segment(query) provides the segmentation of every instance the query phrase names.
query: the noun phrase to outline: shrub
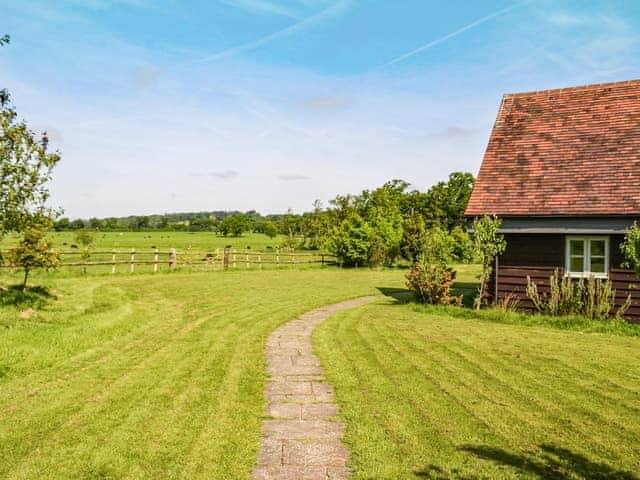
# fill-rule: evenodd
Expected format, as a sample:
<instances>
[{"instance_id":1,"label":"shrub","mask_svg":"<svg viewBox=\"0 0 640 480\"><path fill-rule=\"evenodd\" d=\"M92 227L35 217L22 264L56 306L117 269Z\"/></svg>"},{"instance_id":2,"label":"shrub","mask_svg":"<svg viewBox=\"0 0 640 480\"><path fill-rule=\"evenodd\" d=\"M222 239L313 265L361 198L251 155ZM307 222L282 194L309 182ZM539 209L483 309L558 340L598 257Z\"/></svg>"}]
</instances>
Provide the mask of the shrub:
<instances>
[{"instance_id":1,"label":"shrub","mask_svg":"<svg viewBox=\"0 0 640 480\"><path fill-rule=\"evenodd\" d=\"M432 264L426 263L421 259L414 264L406 276L406 286L413 292L415 296L421 303L445 305L455 305L462 306L463 296L451 296L451 289L457 273L451 268L438 263Z\"/></svg>"},{"instance_id":2,"label":"shrub","mask_svg":"<svg viewBox=\"0 0 640 480\"><path fill-rule=\"evenodd\" d=\"M537 286L528 276L527 281L527 295L538 312L553 316L580 315L591 320L605 320L611 317L615 307L615 300L616 292L610 281L590 277L586 279L581 278L577 280L564 277L557 269L550 278L550 287L548 293L540 294ZM631 305L631 295L626 301L615 313L615 318L621 318Z\"/></svg>"}]
</instances>

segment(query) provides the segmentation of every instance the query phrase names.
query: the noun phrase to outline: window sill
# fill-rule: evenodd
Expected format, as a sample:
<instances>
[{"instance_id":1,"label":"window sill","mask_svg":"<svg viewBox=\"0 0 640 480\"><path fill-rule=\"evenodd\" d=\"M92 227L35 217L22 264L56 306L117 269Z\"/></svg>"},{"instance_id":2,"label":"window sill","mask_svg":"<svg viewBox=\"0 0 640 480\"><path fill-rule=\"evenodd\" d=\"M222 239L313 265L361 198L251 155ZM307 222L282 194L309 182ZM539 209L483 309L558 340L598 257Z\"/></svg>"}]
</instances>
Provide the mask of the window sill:
<instances>
[{"instance_id":1,"label":"window sill","mask_svg":"<svg viewBox=\"0 0 640 480\"><path fill-rule=\"evenodd\" d=\"M603 279L608 279L608 274L606 273L601 273L579 272L567 272L569 273L565 273L565 277L574 278L581 278L586 279L590 278Z\"/></svg>"}]
</instances>

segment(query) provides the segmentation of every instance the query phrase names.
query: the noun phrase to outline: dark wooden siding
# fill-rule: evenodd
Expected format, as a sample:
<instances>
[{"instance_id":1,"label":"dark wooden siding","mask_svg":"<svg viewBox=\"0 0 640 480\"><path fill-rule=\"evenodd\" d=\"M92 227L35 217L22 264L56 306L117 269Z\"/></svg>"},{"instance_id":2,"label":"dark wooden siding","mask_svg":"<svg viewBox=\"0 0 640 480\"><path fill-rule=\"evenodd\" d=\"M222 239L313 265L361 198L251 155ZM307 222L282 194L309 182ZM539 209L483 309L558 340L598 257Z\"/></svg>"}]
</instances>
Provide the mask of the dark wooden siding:
<instances>
[{"instance_id":1,"label":"dark wooden siding","mask_svg":"<svg viewBox=\"0 0 640 480\"><path fill-rule=\"evenodd\" d=\"M557 268L563 273L565 260L565 235L559 234L506 234L507 248L504 254L498 259L499 267L497 273L497 291L498 299L502 301L507 295L516 296L519 300L519 309L534 311L533 303L526 297L527 276L536 283L541 293L548 292L549 286L549 278ZM631 294L633 303L627 314L628 320L640 323L640 282L632 271L619 266L624 261L619 247L623 239L622 235L610 236L610 278L616 291L617 304L622 305L626 300L627 296ZM496 272L494 271L489 290L489 296L494 297L496 290Z\"/></svg>"}]
</instances>

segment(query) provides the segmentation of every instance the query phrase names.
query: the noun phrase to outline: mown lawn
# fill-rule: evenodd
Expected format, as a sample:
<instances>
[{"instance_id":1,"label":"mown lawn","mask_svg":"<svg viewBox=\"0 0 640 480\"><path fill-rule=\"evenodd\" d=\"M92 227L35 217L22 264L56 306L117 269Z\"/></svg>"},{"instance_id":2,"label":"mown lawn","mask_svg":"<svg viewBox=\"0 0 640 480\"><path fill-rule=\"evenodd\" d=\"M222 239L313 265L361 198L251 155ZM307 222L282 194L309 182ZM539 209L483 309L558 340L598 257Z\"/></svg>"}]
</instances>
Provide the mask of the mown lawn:
<instances>
[{"instance_id":1,"label":"mown lawn","mask_svg":"<svg viewBox=\"0 0 640 480\"><path fill-rule=\"evenodd\" d=\"M49 286L54 297L41 308L29 309L27 304L11 305L12 291L0 290L0 477L16 479L76 478L85 479L137 478L237 479L248 478L257 456L263 408L264 366L264 343L269 334L280 324L312 308L352 297L379 293L378 287L397 287L402 285L402 271L317 269L302 271L265 271L54 278Z\"/></svg>"},{"instance_id":2,"label":"mown lawn","mask_svg":"<svg viewBox=\"0 0 640 480\"><path fill-rule=\"evenodd\" d=\"M314 341L329 380L334 384L343 419L347 424L346 439L353 452L354 479L492 479L515 478L584 479L640 479L640 338L562 330L550 327L503 324L475 319L453 318L443 309L423 309L386 299L372 305L347 311L330 319L316 331Z\"/></svg>"}]
</instances>

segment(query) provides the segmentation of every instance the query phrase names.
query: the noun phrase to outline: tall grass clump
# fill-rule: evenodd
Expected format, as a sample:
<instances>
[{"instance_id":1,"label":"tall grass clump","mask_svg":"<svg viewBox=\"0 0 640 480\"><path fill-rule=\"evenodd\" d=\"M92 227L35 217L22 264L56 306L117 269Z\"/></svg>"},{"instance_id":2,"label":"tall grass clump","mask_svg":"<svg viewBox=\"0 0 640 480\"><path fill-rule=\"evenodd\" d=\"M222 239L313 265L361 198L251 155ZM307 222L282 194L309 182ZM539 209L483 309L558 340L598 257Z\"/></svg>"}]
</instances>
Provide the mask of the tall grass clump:
<instances>
[{"instance_id":1,"label":"tall grass clump","mask_svg":"<svg viewBox=\"0 0 640 480\"><path fill-rule=\"evenodd\" d=\"M553 316L580 315L590 320L606 320L612 317L617 319L622 318L631 305L631 296L629 295L623 305L616 309L615 299L616 292L611 281L592 277L576 279L565 277L556 269L549 280L549 291L541 294L537 285L528 276L526 293L536 309L540 313Z\"/></svg>"}]
</instances>

